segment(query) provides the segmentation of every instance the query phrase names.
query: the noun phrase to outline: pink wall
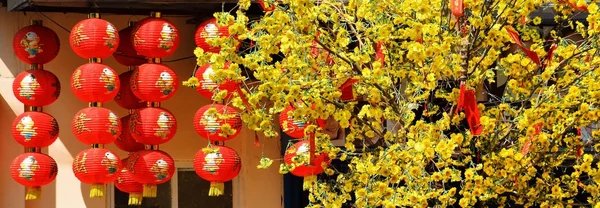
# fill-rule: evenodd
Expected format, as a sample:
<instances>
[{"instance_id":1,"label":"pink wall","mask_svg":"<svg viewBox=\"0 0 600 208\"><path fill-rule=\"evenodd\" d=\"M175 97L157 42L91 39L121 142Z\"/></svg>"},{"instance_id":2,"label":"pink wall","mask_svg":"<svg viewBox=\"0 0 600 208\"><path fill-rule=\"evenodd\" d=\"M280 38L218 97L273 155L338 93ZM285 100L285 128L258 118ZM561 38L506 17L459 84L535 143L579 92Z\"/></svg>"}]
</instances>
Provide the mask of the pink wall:
<instances>
[{"instance_id":1,"label":"pink wall","mask_svg":"<svg viewBox=\"0 0 600 208\"><path fill-rule=\"evenodd\" d=\"M59 122L61 131L58 140L46 150L57 162L59 167L59 174L55 182L43 188L42 200L24 202L24 189L11 178L7 168L0 172L0 207L20 208L24 207L65 208L74 207L102 208L108 206L105 199L91 199L87 197L90 186L79 182L72 173L71 166L74 155L88 147L80 143L71 133L71 120L77 111L88 105L74 97L68 85L72 72L87 61L75 55L69 46L67 32L41 16L30 12L26 16L21 13L10 13L0 8L0 46L0 78L0 138L0 167L9 167L13 158L24 151L11 137L10 127L15 116L23 112L23 105L14 98L11 89L12 81L18 73L29 68L14 55L11 47L13 35L21 28L28 25L31 19L44 19L44 25L54 30L61 38L61 50L57 58L44 67L57 75L63 87L59 100L53 104L44 108L45 112L52 114ZM279 153L279 139L264 140L260 149L253 146L254 133L245 128L239 137L226 144L237 150L243 161L243 168L234 187L234 204L241 208L272 208L281 207L282 179L278 172L279 163L275 162L269 170L257 170L256 166L261 156L261 149L265 150L265 155L272 158L277 158ZM176 95L162 105L175 115L179 123L177 134L171 142L161 145L161 149L167 151L177 160L191 160L196 152L208 143L197 135L192 126L193 116L197 109L209 102L196 93L194 89L180 87ZM176 53L163 60L170 60L192 55L195 46L193 40L194 26L185 24L185 18L169 18L178 28L181 34L182 43ZM47 13L49 17L68 29L87 16L82 14ZM194 58L169 64L181 79L187 79L195 65ZM111 15L102 16L119 28L126 28L128 19L137 20L145 18L141 16L136 17ZM113 101L104 105L122 117L127 114L126 110L120 108ZM102 61L120 73L127 69L110 58ZM116 151L117 149L113 144L106 147ZM118 151L121 157L127 156L122 152Z\"/></svg>"}]
</instances>

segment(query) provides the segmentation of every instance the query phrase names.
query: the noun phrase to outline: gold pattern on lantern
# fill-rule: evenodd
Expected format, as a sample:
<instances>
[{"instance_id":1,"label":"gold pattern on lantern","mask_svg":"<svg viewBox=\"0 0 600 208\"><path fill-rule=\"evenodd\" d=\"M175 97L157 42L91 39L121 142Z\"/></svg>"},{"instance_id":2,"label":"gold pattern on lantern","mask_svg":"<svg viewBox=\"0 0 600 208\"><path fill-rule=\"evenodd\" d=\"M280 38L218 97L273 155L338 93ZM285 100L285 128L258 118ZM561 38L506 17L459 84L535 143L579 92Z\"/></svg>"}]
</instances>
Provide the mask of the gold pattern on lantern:
<instances>
[{"instance_id":1,"label":"gold pattern on lantern","mask_svg":"<svg viewBox=\"0 0 600 208\"><path fill-rule=\"evenodd\" d=\"M200 35L201 37L207 39L211 39L218 38L221 34L220 32L219 34L218 26L212 23L206 25Z\"/></svg>"},{"instance_id":2,"label":"gold pattern on lantern","mask_svg":"<svg viewBox=\"0 0 600 208\"><path fill-rule=\"evenodd\" d=\"M175 33L175 29L169 24L168 23L164 23L161 30L160 35L159 41L159 45L158 47L166 50L167 52L171 50L171 49L174 45L174 39L176 38L177 34Z\"/></svg>"},{"instance_id":3,"label":"gold pattern on lantern","mask_svg":"<svg viewBox=\"0 0 600 208\"><path fill-rule=\"evenodd\" d=\"M163 71L165 72L161 72L161 73L155 85L155 86L160 88L164 96L168 95L173 91L174 87L173 77L167 72Z\"/></svg>"},{"instance_id":4,"label":"gold pattern on lantern","mask_svg":"<svg viewBox=\"0 0 600 208\"><path fill-rule=\"evenodd\" d=\"M19 177L24 178L27 180L32 180L35 173L34 171L38 170L40 167L35 157L30 155L31 156L27 156L20 164L19 173Z\"/></svg>"},{"instance_id":5,"label":"gold pattern on lantern","mask_svg":"<svg viewBox=\"0 0 600 208\"><path fill-rule=\"evenodd\" d=\"M167 135L170 133L170 129L173 125L172 118L164 112L160 112L157 121L158 128L155 129L155 133L154 135L163 138L161 139L166 139Z\"/></svg>"},{"instance_id":6,"label":"gold pattern on lantern","mask_svg":"<svg viewBox=\"0 0 600 208\"><path fill-rule=\"evenodd\" d=\"M21 97L25 97L26 99L30 100L34 99L33 95L35 95L35 90L39 88L41 86L40 85L36 78L33 74L28 74L20 81L19 94Z\"/></svg>"},{"instance_id":7,"label":"gold pattern on lantern","mask_svg":"<svg viewBox=\"0 0 600 208\"><path fill-rule=\"evenodd\" d=\"M108 68L104 68L100 77L100 82L103 82L107 90L105 93L105 94L109 94L110 93L114 90L116 89L116 76L113 71Z\"/></svg>"},{"instance_id":8,"label":"gold pattern on lantern","mask_svg":"<svg viewBox=\"0 0 600 208\"><path fill-rule=\"evenodd\" d=\"M106 152L101 162L102 165L106 167L110 175L114 174L117 172L118 168L118 161L115 155L110 152Z\"/></svg>"},{"instance_id":9,"label":"gold pattern on lantern","mask_svg":"<svg viewBox=\"0 0 600 208\"><path fill-rule=\"evenodd\" d=\"M154 174L158 181L164 180L168 175L169 173L169 169L168 164L165 160L161 158L162 159L157 160L150 170Z\"/></svg>"},{"instance_id":10,"label":"gold pattern on lantern","mask_svg":"<svg viewBox=\"0 0 600 208\"><path fill-rule=\"evenodd\" d=\"M109 112L109 114L108 118L109 122L107 132L111 133L112 136L116 136L118 132L118 118L113 112Z\"/></svg>"},{"instance_id":11,"label":"gold pattern on lantern","mask_svg":"<svg viewBox=\"0 0 600 208\"><path fill-rule=\"evenodd\" d=\"M87 170L85 166L85 163L87 159L87 152L83 154L84 155L80 157L80 155L77 156L74 161L74 165L73 169L75 173L81 173L79 172L87 173Z\"/></svg>"},{"instance_id":12,"label":"gold pattern on lantern","mask_svg":"<svg viewBox=\"0 0 600 208\"><path fill-rule=\"evenodd\" d=\"M90 129L85 126L85 122L92 120L91 118L87 118L85 113L80 113L76 118L74 126L75 127L75 131L79 134L85 132L91 132L91 129Z\"/></svg>"},{"instance_id":13,"label":"gold pattern on lantern","mask_svg":"<svg viewBox=\"0 0 600 208\"><path fill-rule=\"evenodd\" d=\"M31 31L26 33L24 37L21 39L20 44L29 55L28 58L35 58L37 54L43 52L40 42L40 37L35 32Z\"/></svg>"},{"instance_id":14,"label":"gold pattern on lantern","mask_svg":"<svg viewBox=\"0 0 600 208\"><path fill-rule=\"evenodd\" d=\"M81 42L85 41L83 40L88 40L89 38L88 36L84 34L83 29L83 23L76 27L74 34L74 36L72 36L73 40L75 46L80 46Z\"/></svg>"},{"instance_id":15,"label":"gold pattern on lantern","mask_svg":"<svg viewBox=\"0 0 600 208\"><path fill-rule=\"evenodd\" d=\"M210 172L212 174L216 174L219 168L219 165L224 162L224 159L222 155L219 151L218 149L215 149L209 153L205 155L204 159L205 161L203 170Z\"/></svg>"},{"instance_id":16,"label":"gold pattern on lantern","mask_svg":"<svg viewBox=\"0 0 600 208\"><path fill-rule=\"evenodd\" d=\"M137 79L139 76L139 70L135 70L131 76L130 80L136 80L134 81L130 81L130 87L132 91L134 91L138 90L137 83Z\"/></svg>"},{"instance_id":17,"label":"gold pattern on lantern","mask_svg":"<svg viewBox=\"0 0 600 208\"><path fill-rule=\"evenodd\" d=\"M134 41L133 41L135 46L137 46L139 44L145 43L145 40L141 39L137 34L137 32L134 36Z\"/></svg>"},{"instance_id":18,"label":"gold pattern on lantern","mask_svg":"<svg viewBox=\"0 0 600 208\"><path fill-rule=\"evenodd\" d=\"M82 89L82 83L80 83L85 81L85 79L82 79L81 76L82 71L79 69L78 68L75 72L73 82L72 84L73 88L77 90Z\"/></svg>"},{"instance_id":19,"label":"gold pattern on lantern","mask_svg":"<svg viewBox=\"0 0 600 208\"><path fill-rule=\"evenodd\" d=\"M106 40L105 45L109 47L111 50L115 47L116 43L116 30L114 26L112 24L108 23L107 26L106 31L107 37L104 39Z\"/></svg>"},{"instance_id":20,"label":"gold pattern on lantern","mask_svg":"<svg viewBox=\"0 0 600 208\"><path fill-rule=\"evenodd\" d=\"M126 167L128 168L123 168L124 170L127 169L127 170L132 172L132 174L135 174L135 165L139 159L141 155L135 154L127 160L127 162Z\"/></svg>"},{"instance_id":21,"label":"gold pattern on lantern","mask_svg":"<svg viewBox=\"0 0 600 208\"><path fill-rule=\"evenodd\" d=\"M19 122L16 126L17 131L21 133L19 134L24 137L26 142L30 141L32 138L33 137L37 135L36 129L38 128L33 125L35 124L33 120L30 116L24 116Z\"/></svg>"}]
</instances>

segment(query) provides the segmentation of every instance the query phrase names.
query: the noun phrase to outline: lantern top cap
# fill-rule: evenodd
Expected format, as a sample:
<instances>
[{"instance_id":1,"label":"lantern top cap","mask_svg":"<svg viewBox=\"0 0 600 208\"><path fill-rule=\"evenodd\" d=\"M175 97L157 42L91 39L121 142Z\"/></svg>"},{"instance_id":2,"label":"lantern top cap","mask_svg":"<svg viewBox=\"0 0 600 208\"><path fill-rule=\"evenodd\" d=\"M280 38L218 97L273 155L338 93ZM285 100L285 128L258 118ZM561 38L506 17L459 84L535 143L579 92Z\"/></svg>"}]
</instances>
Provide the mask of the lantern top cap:
<instances>
[{"instance_id":1,"label":"lantern top cap","mask_svg":"<svg viewBox=\"0 0 600 208\"><path fill-rule=\"evenodd\" d=\"M100 18L100 13L89 13L88 16L89 19L96 18Z\"/></svg>"},{"instance_id":2,"label":"lantern top cap","mask_svg":"<svg viewBox=\"0 0 600 208\"><path fill-rule=\"evenodd\" d=\"M160 12L151 12L150 15L151 17L160 18L162 17L162 13Z\"/></svg>"},{"instance_id":3,"label":"lantern top cap","mask_svg":"<svg viewBox=\"0 0 600 208\"><path fill-rule=\"evenodd\" d=\"M31 20L30 24L33 25L42 25L43 23L43 21L41 20Z\"/></svg>"}]
</instances>

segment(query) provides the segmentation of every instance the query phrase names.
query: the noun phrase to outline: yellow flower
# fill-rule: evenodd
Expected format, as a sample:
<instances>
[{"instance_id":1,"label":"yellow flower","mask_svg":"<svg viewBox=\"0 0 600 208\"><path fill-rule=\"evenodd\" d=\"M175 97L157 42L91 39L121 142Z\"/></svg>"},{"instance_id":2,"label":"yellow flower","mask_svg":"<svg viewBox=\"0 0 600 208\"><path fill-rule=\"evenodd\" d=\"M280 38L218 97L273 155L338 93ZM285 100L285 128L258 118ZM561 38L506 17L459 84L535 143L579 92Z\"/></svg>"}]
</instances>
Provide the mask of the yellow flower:
<instances>
[{"instance_id":1,"label":"yellow flower","mask_svg":"<svg viewBox=\"0 0 600 208\"><path fill-rule=\"evenodd\" d=\"M199 80L195 77L190 77L187 81L183 81L183 85L189 87L194 88L200 85Z\"/></svg>"}]
</instances>

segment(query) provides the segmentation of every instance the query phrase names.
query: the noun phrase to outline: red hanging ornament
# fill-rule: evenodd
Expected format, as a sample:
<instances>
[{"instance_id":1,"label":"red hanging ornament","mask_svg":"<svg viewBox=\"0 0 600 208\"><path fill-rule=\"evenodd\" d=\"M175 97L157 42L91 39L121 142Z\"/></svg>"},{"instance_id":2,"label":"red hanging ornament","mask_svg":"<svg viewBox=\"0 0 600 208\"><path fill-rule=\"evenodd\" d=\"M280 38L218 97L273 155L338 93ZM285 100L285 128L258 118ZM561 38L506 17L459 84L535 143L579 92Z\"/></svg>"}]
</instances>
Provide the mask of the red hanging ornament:
<instances>
[{"instance_id":1,"label":"red hanging ornament","mask_svg":"<svg viewBox=\"0 0 600 208\"><path fill-rule=\"evenodd\" d=\"M375 59L380 62L382 67L385 65L385 53L386 47L383 43L379 42L376 45L376 54Z\"/></svg>"},{"instance_id":2,"label":"red hanging ornament","mask_svg":"<svg viewBox=\"0 0 600 208\"><path fill-rule=\"evenodd\" d=\"M309 156L310 158L310 145L308 141L300 141L287 149L284 157L284 161L288 166L292 166L296 167L289 172L294 175L300 177L304 177L304 181L303 188L305 190L309 189L317 180L316 174L317 175L323 172L323 166L324 162L327 166L330 162L326 153L317 154L314 158L314 165L310 165ZM297 164L293 161L302 161L302 164Z\"/></svg>"},{"instance_id":3,"label":"red hanging ornament","mask_svg":"<svg viewBox=\"0 0 600 208\"><path fill-rule=\"evenodd\" d=\"M120 136L114 142L115 145L120 149L127 152L134 152L138 151L143 150L145 149L145 145L142 143L137 142L132 136L131 134L130 127L129 123L131 115L127 115L127 116L120 118L121 122L122 128Z\"/></svg>"},{"instance_id":4,"label":"red hanging ornament","mask_svg":"<svg viewBox=\"0 0 600 208\"><path fill-rule=\"evenodd\" d=\"M168 56L175 52L180 42L179 32L172 22L168 21L168 20L156 17L148 17L136 24L132 37L134 47L138 54L144 56L152 58L163 58Z\"/></svg>"},{"instance_id":5,"label":"red hanging ornament","mask_svg":"<svg viewBox=\"0 0 600 208\"><path fill-rule=\"evenodd\" d=\"M258 0L259 5L260 5L264 12L270 12L275 10L275 2L270 0Z\"/></svg>"},{"instance_id":6,"label":"red hanging ornament","mask_svg":"<svg viewBox=\"0 0 600 208\"><path fill-rule=\"evenodd\" d=\"M71 29L70 38L70 45L74 52L79 56L86 59L93 58L100 58L102 59L110 57L117 49L119 45L119 35L114 25L105 20L97 18L84 19L78 23Z\"/></svg>"},{"instance_id":7,"label":"red hanging ornament","mask_svg":"<svg viewBox=\"0 0 600 208\"><path fill-rule=\"evenodd\" d=\"M205 65L198 68L194 76L199 80L199 86L195 88L202 96L206 98L211 99L216 92L224 90L227 90L228 96L224 99L229 99L233 94L240 87L238 83L232 80L228 80L224 81L219 84L212 80L210 76L214 76L215 72L212 67L210 63L205 64ZM229 62L225 66L225 71L229 66Z\"/></svg>"},{"instance_id":8,"label":"red hanging ornament","mask_svg":"<svg viewBox=\"0 0 600 208\"><path fill-rule=\"evenodd\" d=\"M194 127L197 133L202 137L211 141L226 141L235 138L241 132L242 126L242 121L238 112L232 107L219 104L214 104L210 105L207 105L199 109L194 116ZM223 129L227 129L224 133Z\"/></svg>"},{"instance_id":9,"label":"red hanging ornament","mask_svg":"<svg viewBox=\"0 0 600 208\"><path fill-rule=\"evenodd\" d=\"M34 200L39 198L41 193L41 186L45 186L55 180L58 170L57 164L53 158L45 154L33 152L26 153L23 153L13 160L10 166L10 172L13 179L20 184L26 187L27 191L26 196L26 200Z\"/></svg>"},{"instance_id":10,"label":"red hanging ornament","mask_svg":"<svg viewBox=\"0 0 600 208\"><path fill-rule=\"evenodd\" d=\"M60 42L58 36L53 30L41 25L41 21L34 21L34 25L27 26L19 30L15 35L13 39L13 48L17 57L22 61L28 64L45 64L51 61L57 56L60 49Z\"/></svg>"},{"instance_id":11,"label":"red hanging ornament","mask_svg":"<svg viewBox=\"0 0 600 208\"><path fill-rule=\"evenodd\" d=\"M117 62L123 65L128 66L136 66L141 65L148 62L146 57L137 54L137 52L134 48L132 38L132 34L134 27L131 25L126 28L119 31L119 37L121 37L119 42L119 46L113 56ZM129 22L131 24L134 22Z\"/></svg>"},{"instance_id":12,"label":"red hanging ornament","mask_svg":"<svg viewBox=\"0 0 600 208\"><path fill-rule=\"evenodd\" d=\"M196 153L194 161L194 168L197 174L203 179L211 182L209 193L209 196L219 196L224 194L224 183L233 179L238 175L241 168L241 159L236 151L231 148L223 146L214 146L201 149Z\"/></svg>"},{"instance_id":13,"label":"red hanging ornament","mask_svg":"<svg viewBox=\"0 0 600 208\"><path fill-rule=\"evenodd\" d=\"M121 191L129 194L129 198L128 205L133 205L138 206L142 204L143 185L134 180L131 172L125 167L123 167L116 180L114 184L116 188ZM122 165L126 165L129 158L122 159Z\"/></svg>"},{"instance_id":14,"label":"red hanging ornament","mask_svg":"<svg viewBox=\"0 0 600 208\"><path fill-rule=\"evenodd\" d=\"M329 51L328 51L321 46L317 41L318 40L319 40L321 33L319 32L317 32L316 36L316 40L314 40L312 41L311 50L311 54L310 54L313 58L317 58L320 56L324 56L326 64L331 66L331 65L335 64L335 61Z\"/></svg>"},{"instance_id":15,"label":"red hanging ornament","mask_svg":"<svg viewBox=\"0 0 600 208\"><path fill-rule=\"evenodd\" d=\"M175 172L175 166L173 158L165 152L158 150L143 150L132 154L128 160L127 168L130 173L131 171L134 180L142 184L143 184L143 197L149 197L153 198L156 197L157 185L169 181Z\"/></svg>"},{"instance_id":16,"label":"red hanging ornament","mask_svg":"<svg viewBox=\"0 0 600 208\"><path fill-rule=\"evenodd\" d=\"M121 123L117 115L108 109L100 107L90 107L81 110L74 116L72 123L72 131L76 138L82 142L89 145L92 144L108 144L114 142L121 133Z\"/></svg>"},{"instance_id":17,"label":"red hanging ornament","mask_svg":"<svg viewBox=\"0 0 600 208\"><path fill-rule=\"evenodd\" d=\"M76 157L73 162L72 168L75 175L82 183L91 184L92 186L90 193L90 198L98 198L104 196L104 185L112 182L116 180L122 168L122 164L119 157L113 152L107 149L101 148L90 148L92 149L87 149L79 153Z\"/></svg>"},{"instance_id":18,"label":"red hanging ornament","mask_svg":"<svg viewBox=\"0 0 600 208\"><path fill-rule=\"evenodd\" d=\"M131 135L137 142L152 145L159 145L170 141L175 135L177 127L177 121L171 112L162 108L149 107L137 110L131 115L129 123L129 128Z\"/></svg>"},{"instance_id":19,"label":"red hanging ornament","mask_svg":"<svg viewBox=\"0 0 600 208\"><path fill-rule=\"evenodd\" d=\"M113 99L119 91L120 85L120 80L115 71L111 68L103 64L97 63L86 63L75 70L71 78L71 88L76 97L85 102L107 102Z\"/></svg>"},{"instance_id":20,"label":"red hanging ornament","mask_svg":"<svg viewBox=\"0 0 600 208\"><path fill-rule=\"evenodd\" d=\"M19 115L15 119L12 126L12 134L15 140L20 144L26 147L33 148L40 148L47 147L53 143L57 139L59 131L58 123L56 119L47 113L41 112L30 111Z\"/></svg>"},{"instance_id":21,"label":"red hanging ornament","mask_svg":"<svg viewBox=\"0 0 600 208\"><path fill-rule=\"evenodd\" d=\"M142 100L149 102L161 102L170 99L174 95L178 88L178 79L176 74L167 66L163 64L157 64L151 63L142 65L134 71L131 77L130 84L131 89L135 96Z\"/></svg>"},{"instance_id":22,"label":"red hanging ornament","mask_svg":"<svg viewBox=\"0 0 600 208\"><path fill-rule=\"evenodd\" d=\"M119 76L119 80L121 80L119 90L114 99L117 104L121 107L127 109L137 109L141 108L146 107L146 102L143 101L136 97L132 91L130 85L131 76L133 73L133 71L127 71L125 72L120 74Z\"/></svg>"},{"instance_id":23,"label":"red hanging ornament","mask_svg":"<svg viewBox=\"0 0 600 208\"><path fill-rule=\"evenodd\" d=\"M25 105L32 106L36 106L40 107L49 105L56 101L60 94L61 87L58 78L51 72L41 69L32 69L19 73L13 82L13 92L16 98Z\"/></svg>"},{"instance_id":24,"label":"red hanging ornament","mask_svg":"<svg viewBox=\"0 0 600 208\"><path fill-rule=\"evenodd\" d=\"M304 137L305 136L304 131L305 129L308 124L304 121L300 120L294 120L293 112L294 110L292 106L287 106L280 114L279 122L284 133L291 137L298 139L300 139Z\"/></svg>"},{"instance_id":25,"label":"red hanging ornament","mask_svg":"<svg viewBox=\"0 0 600 208\"><path fill-rule=\"evenodd\" d=\"M206 20L200 24L196 31L195 37L195 41L196 45L204 50L204 52L220 53L221 49L220 47L214 47L209 44L208 40L224 37L229 37L230 35L229 30L229 26L218 26L216 18L211 18ZM240 46L239 42L236 47L236 51Z\"/></svg>"}]
</instances>

